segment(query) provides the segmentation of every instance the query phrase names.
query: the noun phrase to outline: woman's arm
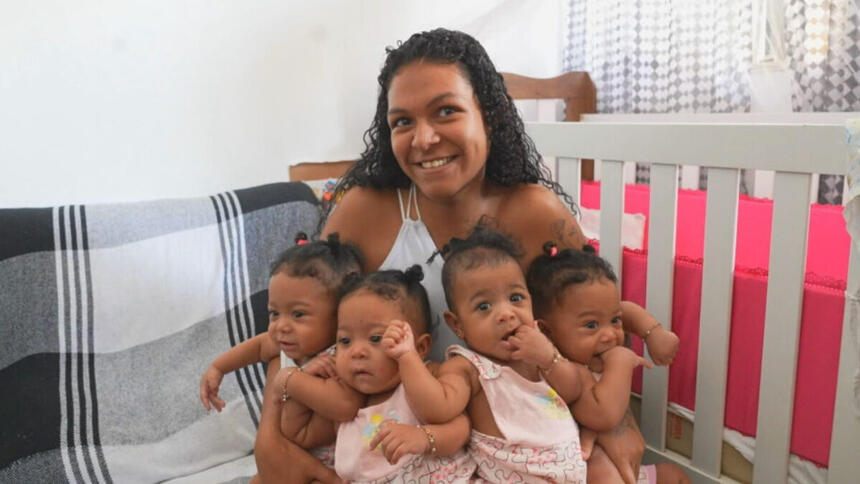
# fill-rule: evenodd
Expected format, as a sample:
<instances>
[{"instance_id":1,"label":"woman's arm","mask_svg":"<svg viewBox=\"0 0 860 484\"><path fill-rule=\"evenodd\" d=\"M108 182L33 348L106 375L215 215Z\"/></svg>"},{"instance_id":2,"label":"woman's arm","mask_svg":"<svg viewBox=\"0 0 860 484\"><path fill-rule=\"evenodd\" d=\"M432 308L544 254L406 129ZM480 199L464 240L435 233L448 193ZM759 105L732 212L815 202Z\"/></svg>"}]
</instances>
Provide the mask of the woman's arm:
<instances>
[{"instance_id":1,"label":"woman's arm","mask_svg":"<svg viewBox=\"0 0 860 484\"><path fill-rule=\"evenodd\" d=\"M338 484L342 482L332 469L327 468L317 459L284 437L281 432L280 423L281 405L280 398L282 389L273 383L279 369L279 364L269 364L261 417L254 448L255 459L259 475L263 482L301 484L316 480L328 484Z\"/></svg>"},{"instance_id":2,"label":"woman's arm","mask_svg":"<svg viewBox=\"0 0 860 484\"><path fill-rule=\"evenodd\" d=\"M224 375L249 365L262 361L268 361L279 355L279 350L265 331L264 332L238 344L217 357L202 376L199 387L200 399L207 411L213 406L220 412L226 403L218 397L218 391Z\"/></svg>"},{"instance_id":3,"label":"woman's arm","mask_svg":"<svg viewBox=\"0 0 860 484\"><path fill-rule=\"evenodd\" d=\"M626 484L634 484L638 475L639 468L645 447L645 443L634 418L632 413L628 410L619 425L612 430L598 434L596 443L604 450L614 464Z\"/></svg>"}]
</instances>

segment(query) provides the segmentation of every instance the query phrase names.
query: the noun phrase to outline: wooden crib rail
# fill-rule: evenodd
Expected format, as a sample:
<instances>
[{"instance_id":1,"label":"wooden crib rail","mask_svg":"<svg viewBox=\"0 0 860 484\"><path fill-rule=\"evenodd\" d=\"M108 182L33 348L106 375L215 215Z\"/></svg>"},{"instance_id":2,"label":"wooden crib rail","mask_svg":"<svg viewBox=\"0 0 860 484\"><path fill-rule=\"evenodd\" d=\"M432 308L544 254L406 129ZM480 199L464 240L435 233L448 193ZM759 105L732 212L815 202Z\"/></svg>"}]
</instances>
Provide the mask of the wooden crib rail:
<instances>
[{"instance_id":1,"label":"wooden crib rail","mask_svg":"<svg viewBox=\"0 0 860 484\"><path fill-rule=\"evenodd\" d=\"M642 404L642 429L651 459L675 461L685 467L695 482L722 482L720 467L722 452L738 201L740 169L775 170L773 216L756 443L753 483L783 482L787 479L791 425L809 215L811 174L845 172L846 149L844 123L831 120L813 124L798 122L727 122L725 117L706 123L701 116L697 123L635 122L527 123L527 129L542 154L573 159L563 173L578 173L576 158L593 158L601 161L601 254L621 272L621 226L624 201L623 162L651 162L651 192L647 273L647 309L666 325L671 323L677 182L679 165L708 166L708 184L694 434L692 456L689 460L665 448L668 369L658 368L644 373ZM860 423L846 403L850 398L851 373L858 365L849 345L850 331L844 331L828 482L845 482L859 475ZM852 261L849 288L857 286L856 261ZM846 305L845 329L849 325ZM860 117L848 112L845 117Z\"/></svg>"}]
</instances>

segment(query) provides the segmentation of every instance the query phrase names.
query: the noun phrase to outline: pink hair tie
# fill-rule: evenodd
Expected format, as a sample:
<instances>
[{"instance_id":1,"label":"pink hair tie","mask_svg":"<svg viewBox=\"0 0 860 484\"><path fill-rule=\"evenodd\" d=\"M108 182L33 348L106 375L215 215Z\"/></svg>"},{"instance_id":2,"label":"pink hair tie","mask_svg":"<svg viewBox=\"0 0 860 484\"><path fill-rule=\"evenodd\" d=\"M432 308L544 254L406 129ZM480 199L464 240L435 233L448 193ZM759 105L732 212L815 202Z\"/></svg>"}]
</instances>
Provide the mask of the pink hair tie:
<instances>
[{"instance_id":1,"label":"pink hair tie","mask_svg":"<svg viewBox=\"0 0 860 484\"><path fill-rule=\"evenodd\" d=\"M555 257L558 253L558 249L556 246L552 246L554 247L551 247L549 253L550 257Z\"/></svg>"},{"instance_id":2,"label":"pink hair tie","mask_svg":"<svg viewBox=\"0 0 860 484\"><path fill-rule=\"evenodd\" d=\"M299 232L295 237L295 241L296 245L304 245L308 243L308 239L307 235L303 232Z\"/></svg>"}]
</instances>

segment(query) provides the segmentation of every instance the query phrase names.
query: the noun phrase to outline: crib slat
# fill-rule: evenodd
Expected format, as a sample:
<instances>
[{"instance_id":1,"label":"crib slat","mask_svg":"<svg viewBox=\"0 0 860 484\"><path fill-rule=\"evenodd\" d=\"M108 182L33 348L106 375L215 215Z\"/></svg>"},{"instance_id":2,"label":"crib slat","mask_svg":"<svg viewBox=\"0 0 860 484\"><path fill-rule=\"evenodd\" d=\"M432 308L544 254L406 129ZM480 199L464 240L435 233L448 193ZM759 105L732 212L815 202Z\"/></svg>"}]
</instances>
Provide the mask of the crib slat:
<instances>
[{"instance_id":1,"label":"crib slat","mask_svg":"<svg viewBox=\"0 0 860 484\"><path fill-rule=\"evenodd\" d=\"M809 194L810 174L777 172L774 181L774 201L769 270L760 385L753 483L784 482L787 476L795 384L795 376L806 257L806 249L810 203Z\"/></svg>"},{"instance_id":2,"label":"crib slat","mask_svg":"<svg viewBox=\"0 0 860 484\"><path fill-rule=\"evenodd\" d=\"M580 172L580 160L577 158L568 158L558 157L556 160L556 165L557 181L565 192L573 198L578 206L580 202L580 198L579 194L581 181Z\"/></svg>"},{"instance_id":3,"label":"crib slat","mask_svg":"<svg viewBox=\"0 0 860 484\"><path fill-rule=\"evenodd\" d=\"M619 275L622 273L622 252L621 231L624 200L623 169L624 161L602 160L601 167L601 191L600 198L601 202L600 215L600 255L608 261ZM619 288L621 282L619 277Z\"/></svg>"},{"instance_id":4,"label":"crib slat","mask_svg":"<svg viewBox=\"0 0 860 484\"><path fill-rule=\"evenodd\" d=\"M739 169L712 168L708 169L708 178L701 309L700 317L692 462L703 471L715 476L720 475L726 382L735 254L736 226L739 189Z\"/></svg>"},{"instance_id":5,"label":"crib slat","mask_svg":"<svg viewBox=\"0 0 860 484\"><path fill-rule=\"evenodd\" d=\"M860 295L860 252L856 249L858 241L853 241L850 258L842 334L842 338L834 413L833 430L831 439L828 475L828 483L833 484L848 482L860 475L860 461L857 457L857 452L860 447L860 415L857 411L853 389L855 373L860 365L857 353L857 345L860 340L859 329L857 326L860 316L857 312L859 308L851 306L851 295Z\"/></svg>"},{"instance_id":6,"label":"crib slat","mask_svg":"<svg viewBox=\"0 0 860 484\"><path fill-rule=\"evenodd\" d=\"M667 329L671 329L676 226L675 219L677 199L678 169L677 165L651 164L650 185L649 244L647 270L646 303L648 311ZM668 367L656 367L643 373L643 385L641 430L646 443L653 448L662 451L665 446L665 438L668 380Z\"/></svg>"}]
</instances>

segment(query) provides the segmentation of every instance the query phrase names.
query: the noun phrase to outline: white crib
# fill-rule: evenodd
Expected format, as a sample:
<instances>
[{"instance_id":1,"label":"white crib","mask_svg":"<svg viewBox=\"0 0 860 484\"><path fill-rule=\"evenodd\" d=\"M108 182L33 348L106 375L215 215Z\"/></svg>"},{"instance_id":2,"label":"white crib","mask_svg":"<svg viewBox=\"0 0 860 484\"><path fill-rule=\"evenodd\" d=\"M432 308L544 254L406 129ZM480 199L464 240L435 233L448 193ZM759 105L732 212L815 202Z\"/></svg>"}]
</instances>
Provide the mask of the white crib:
<instances>
[{"instance_id":1,"label":"white crib","mask_svg":"<svg viewBox=\"0 0 860 484\"><path fill-rule=\"evenodd\" d=\"M708 167L708 181L700 327L698 361L692 457L688 459L665 448L668 370L661 367L644 373L641 426L647 445L645 461L669 460L682 466L696 483L729 482L721 473L724 412L740 169L772 170L774 205L757 430L753 477L755 483L774 483L787 481L793 399L783 397L794 394L809 211L811 181L816 173L845 173L847 151L844 119L860 117L860 113L834 114L749 115L698 115L685 117L685 122L665 122L669 118L597 115L585 115L580 123L527 123L527 129L543 156L557 156L555 168L560 184L577 199L580 185L579 158L600 160L601 195L600 252L621 273L622 253L621 234L625 162L651 163L651 183L647 277L647 309L664 324L671 324L676 204L680 166L689 165ZM858 367L858 355L849 326L857 329L858 321L846 300L828 476L828 483L860 482L860 415L854 412L853 379ZM852 245L847 294L858 294L860 287L859 257L856 240Z\"/></svg>"}]
</instances>

